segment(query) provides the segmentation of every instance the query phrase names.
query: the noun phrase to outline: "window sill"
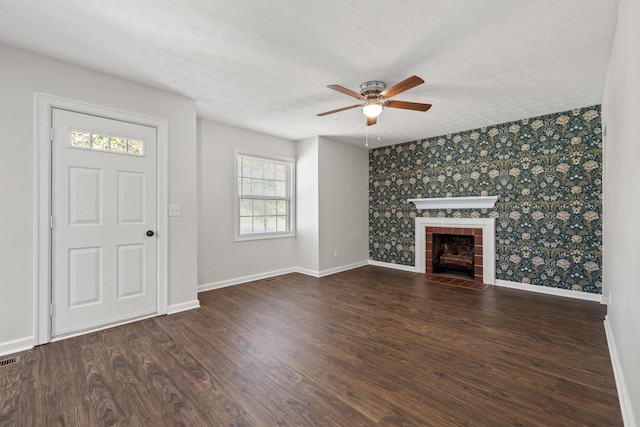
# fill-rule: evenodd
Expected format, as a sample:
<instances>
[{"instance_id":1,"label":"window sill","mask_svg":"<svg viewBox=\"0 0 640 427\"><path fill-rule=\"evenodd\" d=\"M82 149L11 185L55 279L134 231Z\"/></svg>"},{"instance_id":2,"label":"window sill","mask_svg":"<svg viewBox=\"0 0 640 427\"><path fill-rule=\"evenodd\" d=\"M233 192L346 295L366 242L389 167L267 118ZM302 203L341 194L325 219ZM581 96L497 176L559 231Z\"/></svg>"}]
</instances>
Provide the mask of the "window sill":
<instances>
[{"instance_id":1,"label":"window sill","mask_svg":"<svg viewBox=\"0 0 640 427\"><path fill-rule=\"evenodd\" d=\"M236 235L233 241L239 242L248 241L263 240L284 238L295 237L295 232L289 232L287 233L272 233L245 235Z\"/></svg>"}]
</instances>

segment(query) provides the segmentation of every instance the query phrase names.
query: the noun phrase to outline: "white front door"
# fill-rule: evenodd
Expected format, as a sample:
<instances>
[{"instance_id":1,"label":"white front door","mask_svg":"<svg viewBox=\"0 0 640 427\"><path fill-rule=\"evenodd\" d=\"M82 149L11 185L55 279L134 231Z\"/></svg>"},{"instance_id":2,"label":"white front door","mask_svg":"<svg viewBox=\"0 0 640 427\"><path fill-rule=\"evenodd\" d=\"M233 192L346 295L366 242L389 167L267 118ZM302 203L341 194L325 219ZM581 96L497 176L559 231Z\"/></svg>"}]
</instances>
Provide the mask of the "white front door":
<instances>
[{"instance_id":1,"label":"white front door","mask_svg":"<svg viewBox=\"0 0 640 427\"><path fill-rule=\"evenodd\" d=\"M76 333L155 314L157 310L156 245L156 128L59 109L52 108L52 126L53 130L51 203L52 207L52 312L51 333L53 337Z\"/></svg>"}]
</instances>

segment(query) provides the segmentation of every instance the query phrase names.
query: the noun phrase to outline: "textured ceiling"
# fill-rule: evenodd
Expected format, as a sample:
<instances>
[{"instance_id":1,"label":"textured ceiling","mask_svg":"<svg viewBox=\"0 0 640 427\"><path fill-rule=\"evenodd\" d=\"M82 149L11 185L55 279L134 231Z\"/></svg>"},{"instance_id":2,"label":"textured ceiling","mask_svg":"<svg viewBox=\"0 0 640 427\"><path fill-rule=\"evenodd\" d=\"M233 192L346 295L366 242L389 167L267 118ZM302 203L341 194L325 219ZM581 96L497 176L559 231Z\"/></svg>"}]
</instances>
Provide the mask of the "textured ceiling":
<instances>
[{"instance_id":1,"label":"textured ceiling","mask_svg":"<svg viewBox=\"0 0 640 427\"><path fill-rule=\"evenodd\" d=\"M341 141L364 145L366 120L359 108L319 118L315 114L356 103L354 99L326 88L326 84L339 84L354 90L365 80L381 80L389 85L415 74L427 82L393 98L401 100L434 104L427 113L387 108L368 131L370 148L450 133L600 103L614 34L617 0L392 0L268 0L0 0L0 42L195 98L200 117L294 140L322 134Z\"/></svg>"}]
</instances>

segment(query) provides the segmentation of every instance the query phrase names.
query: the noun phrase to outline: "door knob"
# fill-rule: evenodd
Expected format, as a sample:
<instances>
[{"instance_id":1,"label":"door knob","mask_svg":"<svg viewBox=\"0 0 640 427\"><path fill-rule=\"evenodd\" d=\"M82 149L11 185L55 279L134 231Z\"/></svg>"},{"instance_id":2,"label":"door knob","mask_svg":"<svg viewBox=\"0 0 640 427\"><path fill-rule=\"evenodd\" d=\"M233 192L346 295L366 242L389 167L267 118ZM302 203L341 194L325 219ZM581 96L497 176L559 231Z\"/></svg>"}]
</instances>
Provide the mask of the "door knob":
<instances>
[{"instance_id":1,"label":"door knob","mask_svg":"<svg viewBox=\"0 0 640 427\"><path fill-rule=\"evenodd\" d=\"M146 235L150 237L154 235L154 231L152 230L148 230L146 233Z\"/></svg>"}]
</instances>

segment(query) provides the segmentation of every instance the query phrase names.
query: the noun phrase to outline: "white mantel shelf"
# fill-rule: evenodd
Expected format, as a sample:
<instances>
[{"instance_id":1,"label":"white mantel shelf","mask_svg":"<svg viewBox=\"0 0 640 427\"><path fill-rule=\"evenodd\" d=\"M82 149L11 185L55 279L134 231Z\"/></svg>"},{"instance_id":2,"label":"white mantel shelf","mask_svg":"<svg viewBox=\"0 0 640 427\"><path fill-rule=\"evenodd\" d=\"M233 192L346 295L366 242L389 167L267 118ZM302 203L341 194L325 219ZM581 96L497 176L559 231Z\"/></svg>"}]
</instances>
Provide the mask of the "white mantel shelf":
<instances>
[{"instance_id":1,"label":"white mantel shelf","mask_svg":"<svg viewBox=\"0 0 640 427\"><path fill-rule=\"evenodd\" d=\"M413 199L408 199L408 202L415 204L417 209L454 209L493 208L499 196L474 196L472 197L433 198Z\"/></svg>"}]
</instances>

